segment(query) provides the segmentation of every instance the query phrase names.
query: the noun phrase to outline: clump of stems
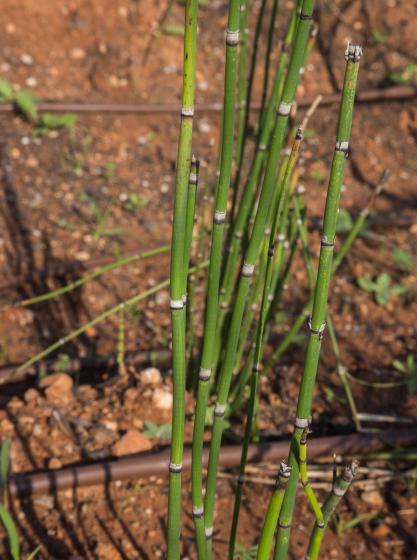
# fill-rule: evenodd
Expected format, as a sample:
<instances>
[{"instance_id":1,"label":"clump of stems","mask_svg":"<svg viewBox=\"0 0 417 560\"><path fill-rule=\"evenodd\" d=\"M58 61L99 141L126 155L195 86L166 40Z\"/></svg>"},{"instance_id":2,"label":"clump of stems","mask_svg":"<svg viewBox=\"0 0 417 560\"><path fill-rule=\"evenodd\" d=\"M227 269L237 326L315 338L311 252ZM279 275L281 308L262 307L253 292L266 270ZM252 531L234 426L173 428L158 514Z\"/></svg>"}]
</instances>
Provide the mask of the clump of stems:
<instances>
[{"instance_id":1,"label":"clump of stems","mask_svg":"<svg viewBox=\"0 0 417 560\"><path fill-rule=\"evenodd\" d=\"M355 93L360 60L362 52L360 47L348 45L346 56L347 62L340 109L337 137L330 176L325 210L318 272L314 295L312 315L310 322L310 332L297 406L295 423L288 462L292 469L291 476L287 486L279 519L275 559L280 560L286 559L289 543L289 537L299 474L299 452L300 442L304 429L309 426L313 393L323 334L326 322L327 304L330 282L332 274L332 263L335 234L340 195L344 174L345 161L348 151Z\"/></svg>"}]
</instances>

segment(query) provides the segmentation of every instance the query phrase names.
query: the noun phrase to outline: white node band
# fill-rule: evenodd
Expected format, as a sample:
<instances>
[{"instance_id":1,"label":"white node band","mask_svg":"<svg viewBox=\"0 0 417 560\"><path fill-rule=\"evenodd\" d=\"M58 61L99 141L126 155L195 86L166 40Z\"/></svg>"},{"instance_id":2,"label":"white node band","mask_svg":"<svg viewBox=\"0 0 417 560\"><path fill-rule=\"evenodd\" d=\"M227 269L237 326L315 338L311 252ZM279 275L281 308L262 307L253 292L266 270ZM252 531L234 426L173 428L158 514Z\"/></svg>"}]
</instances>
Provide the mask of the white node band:
<instances>
[{"instance_id":1,"label":"white node band","mask_svg":"<svg viewBox=\"0 0 417 560\"><path fill-rule=\"evenodd\" d=\"M237 46L239 43L239 30L235 31L233 31L227 30L226 35L226 45L231 46Z\"/></svg>"},{"instance_id":2,"label":"white node band","mask_svg":"<svg viewBox=\"0 0 417 560\"><path fill-rule=\"evenodd\" d=\"M178 300L170 300L170 308L173 309L182 309L184 306L184 300L182 299Z\"/></svg>"},{"instance_id":3,"label":"white node band","mask_svg":"<svg viewBox=\"0 0 417 560\"><path fill-rule=\"evenodd\" d=\"M211 527L206 527L205 530L205 535L207 539L210 539L213 535L213 528Z\"/></svg>"},{"instance_id":4,"label":"white node band","mask_svg":"<svg viewBox=\"0 0 417 560\"><path fill-rule=\"evenodd\" d=\"M214 411L214 415L218 417L220 417L224 416L226 408L226 405L218 403L216 403Z\"/></svg>"},{"instance_id":5,"label":"white node band","mask_svg":"<svg viewBox=\"0 0 417 560\"><path fill-rule=\"evenodd\" d=\"M182 107L181 110L181 115L185 117L193 117L194 115L194 108L193 106L191 107Z\"/></svg>"},{"instance_id":6,"label":"white node band","mask_svg":"<svg viewBox=\"0 0 417 560\"><path fill-rule=\"evenodd\" d=\"M215 224L222 224L225 222L226 216L226 212L224 211L215 211L213 220Z\"/></svg>"},{"instance_id":7,"label":"white node band","mask_svg":"<svg viewBox=\"0 0 417 560\"><path fill-rule=\"evenodd\" d=\"M206 381L210 379L211 373L211 368L200 368L199 375L199 379L202 381Z\"/></svg>"},{"instance_id":8,"label":"white node band","mask_svg":"<svg viewBox=\"0 0 417 560\"><path fill-rule=\"evenodd\" d=\"M198 175L194 173L190 173L189 178L189 183L193 185L196 185L198 182Z\"/></svg>"},{"instance_id":9,"label":"white node band","mask_svg":"<svg viewBox=\"0 0 417 560\"><path fill-rule=\"evenodd\" d=\"M289 103L281 102L278 108L278 115L283 116L287 116L290 114L292 106L292 103Z\"/></svg>"},{"instance_id":10,"label":"white node band","mask_svg":"<svg viewBox=\"0 0 417 560\"><path fill-rule=\"evenodd\" d=\"M298 416L295 420L295 427L302 429L307 428L308 428L310 421L309 423L309 419L303 418L298 418Z\"/></svg>"},{"instance_id":11,"label":"white node band","mask_svg":"<svg viewBox=\"0 0 417 560\"><path fill-rule=\"evenodd\" d=\"M336 144L336 150L338 151L347 152L349 148L349 142L347 141L337 141Z\"/></svg>"},{"instance_id":12,"label":"white node band","mask_svg":"<svg viewBox=\"0 0 417 560\"><path fill-rule=\"evenodd\" d=\"M170 463L169 466L169 472L172 473L180 473L182 470L182 463L177 464L173 463Z\"/></svg>"},{"instance_id":13,"label":"white node band","mask_svg":"<svg viewBox=\"0 0 417 560\"><path fill-rule=\"evenodd\" d=\"M252 276L255 267L253 264L245 263L244 262L242 269L242 275L246 277L248 277Z\"/></svg>"},{"instance_id":14,"label":"white node band","mask_svg":"<svg viewBox=\"0 0 417 560\"><path fill-rule=\"evenodd\" d=\"M343 489L335 486L332 488L332 492L335 496L339 497L343 497L346 492L346 489Z\"/></svg>"},{"instance_id":15,"label":"white node band","mask_svg":"<svg viewBox=\"0 0 417 560\"><path fill-rule=\"evenodd\" d=\"M202 517L204 514L204 510L203 506L195 507L193 505L192 512L194 517Z\"/></svg>"}]
</instances>

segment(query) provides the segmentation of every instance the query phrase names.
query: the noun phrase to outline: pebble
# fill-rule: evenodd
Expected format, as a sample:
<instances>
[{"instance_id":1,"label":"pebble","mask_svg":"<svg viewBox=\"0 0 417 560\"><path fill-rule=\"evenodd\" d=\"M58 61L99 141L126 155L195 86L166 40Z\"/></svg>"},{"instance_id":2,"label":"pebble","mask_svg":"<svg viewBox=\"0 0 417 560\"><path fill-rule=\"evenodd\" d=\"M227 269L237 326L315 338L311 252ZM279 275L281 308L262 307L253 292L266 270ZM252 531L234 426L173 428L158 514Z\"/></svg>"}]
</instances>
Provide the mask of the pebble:
<instances>
[{"instance_id":1,"label":"pebble","mask_svg":"<svg viewBox=\"0 0 417 560\"><path fill-rule=\"evenodd\" d=\"M39 395L39 394L36 389L32 388L29 388L24 394L24 399L26 403L28 403L36 401Z\"/></svg>"},{"instance_id":2,"label":"pebble","mask_svg":"<svg viewBox=\"0 0 417 560\"><path fill-rule=\"evenodd\" d=\"M416 223L412 225L409 230L412 235L417 235L417 223Z\"/></svg>"},{"instance_id":3,"label":"pebble","mask_svg":"<svg viewBox=\"0 0 417 560\"><path fill-rule=\"evenodd\" d=\"M372 536L375 538L385 538L390 533L390 529L389 526L384 523L380 523L372 532Z\"/></svg>"},{"instance_id":4,"label":"pebble","mask_svg":"<svg viewBox=\"0 0 417 560\"><path fill-rule=\"evenodd\" d=\"M55 404L59 404L60 406L67 405L73 401L74 397L72 392L73 382L72 378L67 373L56 373L45 377L40 381L39 386L41 389L45 389L45 395L48 402Z\"/></svg>"},{"instance_id":5,"label":"pebble","mask_svg":"<svg viewBox=\"0 0 417 560\"><path fill-rule=\"evenodd\" d=\"M155 367L150 367L145 369L140 372L139 377L141 384L145 384L157 385L162 382L162 378L161 373L159 369Z\"/></svg>"},{"instance_id":6,"label":"pebble","mask_svg":"<svg viewBox=\"0 0 417 560\"><path fill-rule=\"evenodd\" d=\"M23 53L20 57L21 62L24 64L29 66L33 64L34 61L32 56L31 55L27 53Z\"/></svg>"},{"instance_id":7,"label":"pebble","mask_svg":"<svg viewBox=\"0 0 417 560\"><path fill-rule=\"evenodd\" d=\"M70 56L72 60L81 60L85 58L86 56L86 52L84 49L80 48L73 48L70 52Z\"/></svg>"},{"instance_id":8,"label":"pebble","mask_svg":"<svg viewBox=\"0 0 417 560\"><path fill-rule=\"evenodd\" d=\"M75 254L75 256L76 260L81 261L86 261L90 259L91 258L90 254L86 251L80 251Z\"/></svg>"},{"instance_id":9,"label":"pebble","mask_svg":"<svg viewBox=\"0 0 417 560\"><path fill-rule=\"evenodd\" d=\"M155 407L161 410L171 410L173 402L173 397L171 393L164 389L156 389L153 394L152 401Z\"/></svg>"},{"instance_id":10,"label":"pebble","mask_svg":"<svg viewBox=\"0 0 417 560\"><path fill-rule=\"evenodd\" d=\"M131 429L116 442L112 448L112 452L117 456L120 456L150 450L152 447L151 441L144 435L138 431Z\"/></svg>"},{"instance_id":11,"label":"pebble","mask_svg":"<svg viewBox=\"0 0 417 560\"><path fill-rule=\"evenodd\" d=\"M35 88L38 84L36 77L30 76L25 80L26 85L31 88Z\"/></svg>"},{"instance_id":12,"label":"pebble","mask_svg":"<svg viewBox=\"0 0 417 560\"><path fill-rule=\"evenodd\" d=\"M367 492L363 492L361 497L364 502L373 506L378 507L378 508L383 506L384 502L383 498L378 490L374 490Z\"/></svg>"},{"instance_id":13,"label":"pebble","mask_svg":"<svg viewBox=\"0 0 417 560\"><path fill-rule=\"evenodd\" d=\"M17 159L19 158L21 153L19 149L17 148L12 148L10 152L10 154L13 159Z\"/></svg>"},{"instance_id":14,"label":"pebble","mask_svg":"<svg viewBox=\"0 0 417 560\"><path fill-rule=\"evenodd\" d=\"M35 168L38 167L39 163L37 159L32 156L31 156L27 159L26 164L27 166L31 168Z\"/></svg>"},{"instance_id":15,"label":"pebble","mask_svg":"<svg viewBox=\"0 0 417 560\"><path fill-rule=\"evenodd\" d=\"M53 469L59 469L62 467L62 463L61 462L57 457L52 457L48 463L48 468Z\"/></svg>"}]
</instances>

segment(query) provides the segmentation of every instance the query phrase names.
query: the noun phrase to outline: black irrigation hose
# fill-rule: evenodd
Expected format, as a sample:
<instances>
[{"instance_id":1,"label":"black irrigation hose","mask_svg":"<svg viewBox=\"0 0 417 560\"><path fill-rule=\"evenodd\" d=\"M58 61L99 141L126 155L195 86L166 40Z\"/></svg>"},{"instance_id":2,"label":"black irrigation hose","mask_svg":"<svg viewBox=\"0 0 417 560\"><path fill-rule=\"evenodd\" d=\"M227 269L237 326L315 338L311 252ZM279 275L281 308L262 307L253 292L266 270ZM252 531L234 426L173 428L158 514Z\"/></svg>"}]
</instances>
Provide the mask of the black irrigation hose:
<instances>
[{"instance_id":1,"label":"black irrigation hose","mask_svg":"<svg viewBox=\"0 0 417 560\"><path fill-rule=\"evenodd\" d=\"M8 489L12 496L25 496L33 494L44 494L61 490L103 484L107 484L112 481L167 474L169 460L169 448L162 451L131 455L118 459L110 458L94 463L65 467L61 469L38 472L31 472L16 474L9 477ZM417 444L417 428L405 429L379 433L361 433L313 438L309 439L309 459L315 459L334 455L351 456L364 455L392 447L409 447ZM278 464L288 453L289 440L274 442L268 442L248 446L248 462L274 462ZM237 467L240 461L241 449L239 445L221 447L220 464L224 467ZM191 466L191 449L187 448L184 453L183 468L189 471ZM209 448L203 450L203 464L207 467Z\"/></svg>"},{"instance_id":2,"label":"black irrigation hose","mask_svg":"<svg viewBox=\"0 0 417 560\"><path fill-rule=\"evenodd\" d=\"M171 113L178 114L180 110L179 104L153 104L119 103L47 102L43 102L38 105L39 112L53 112L60 113L64 112L85 113L97 113L156 114ZM412 85L400 85L377 89L365 90L356 94L356 103L368 103L411 99L417 96L417 88ZM202 103L195 106L196 113L217 113L222 111L223 107L221 103ZM323 96L319 109L340 102L340 94L336 93ZM0 104L0 113L7 113L14 112L17 108L11 103ZM310 106L315 98L307 97L299 101L298 108L306 108ZM260 111L260 102L251 104L251 110Z\"/></svg>"}]
</instances>

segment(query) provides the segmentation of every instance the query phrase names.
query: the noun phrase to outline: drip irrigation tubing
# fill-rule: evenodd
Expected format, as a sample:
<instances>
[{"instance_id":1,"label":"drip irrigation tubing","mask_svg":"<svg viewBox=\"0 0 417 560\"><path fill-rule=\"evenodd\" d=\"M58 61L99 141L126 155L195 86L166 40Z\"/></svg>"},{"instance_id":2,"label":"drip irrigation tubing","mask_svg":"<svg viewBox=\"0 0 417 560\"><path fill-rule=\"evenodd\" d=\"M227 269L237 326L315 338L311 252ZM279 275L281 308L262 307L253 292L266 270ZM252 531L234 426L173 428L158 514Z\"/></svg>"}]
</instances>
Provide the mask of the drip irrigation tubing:
<instances>
[{"instance_id":1,"label":"drip irrigation tubing","mask_svg":"<svg viewBox=\"0 0 417 560\"><path fill-rule=\"evenodd\" d=\"M155 453L136 454L117 459L110 458L90 464L73 465L54 470L21 473L9 476L8 488L11 495L23 497L28 495L54 493L59 490L72 489L89 486L107 484L113 481L160 475L164 475L168 472L169 458L169 448ZM342 456L358 456L376 452L392 447L409 447L417 444L417 430L415 426L413 429L385 431L378 434L372 433L361 433L313 438L309 439L309 459L331 456L335 453ZM248 462L274 462L278 464L288 453L289 440L249 445ZM239 466L241 449L239 445L221 447L220 464L223 468ZM183 470L189 471L191 467L191 449L187 448L184 453ZM203 464L207 467L209 448L205 448L203 454Z\"/></svg>"},{"instance_id":2,"label":"drip irrigation tubing","mask_svg":"<svg viewBox=\"0 0 417 560\"><path fill-rule=\"evenodd\" d=\"M60 113L64 112L85 113L99 113L154 114L173 113L178 114L181 107L177 104L151 104L99 102L95 103L83 102L52 102L41 102L38 106L39 112L49 112ZM416 97L417 93L417 88L412 85L402 85L376 89L365 90L356 94L356 103L367 103L404 100ZM224 106L220 103L204 103L196 105L196 113L217 113L222 112ZM320 104L320 108L335 104L340 101L340 93L333 93L335 94L324 95ZM0 104L0 113L15 112L16 106L12 103ZM315 98L309 97L300 100L297 104L299 108L308 108L313 102ZM260 111L261 103L252 103L250 109L254 111Z\"/></svg>"}]
</instances>

